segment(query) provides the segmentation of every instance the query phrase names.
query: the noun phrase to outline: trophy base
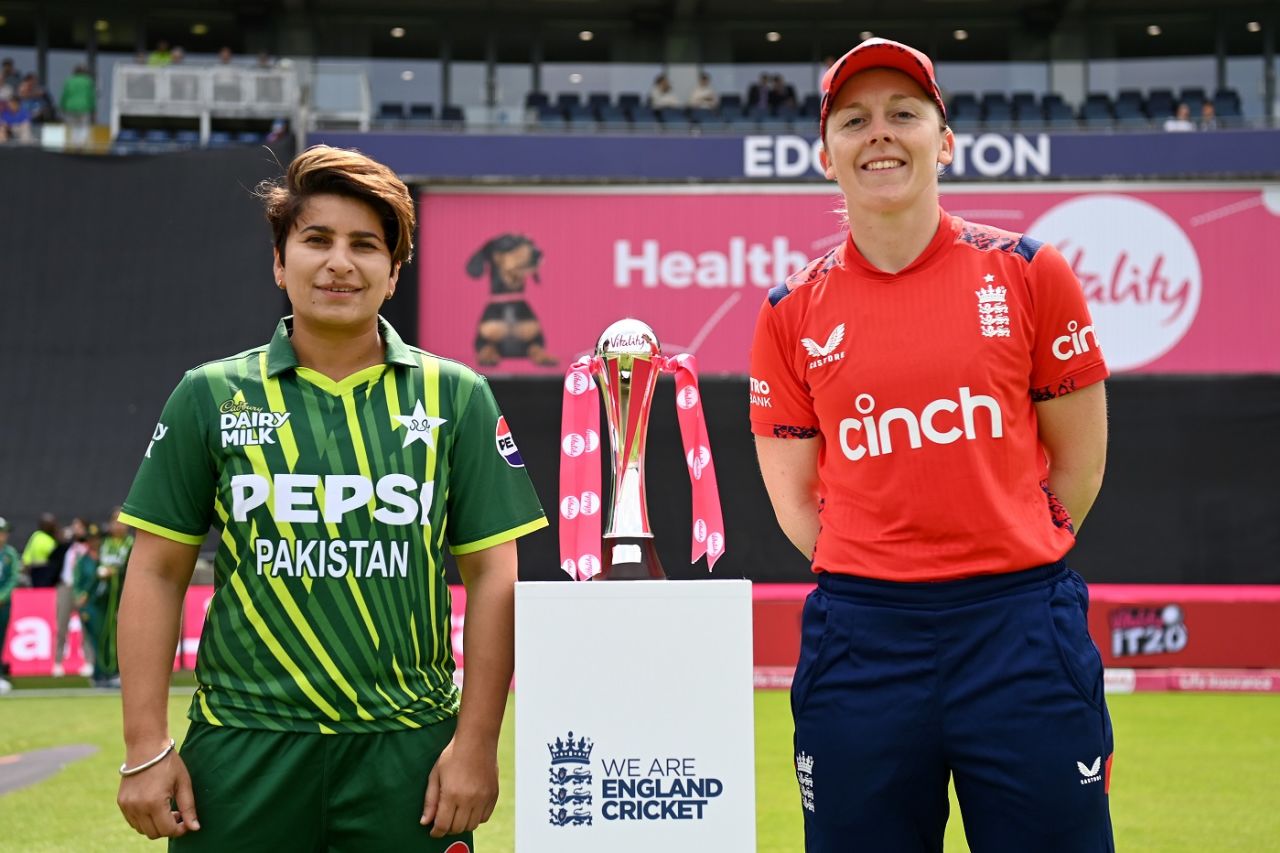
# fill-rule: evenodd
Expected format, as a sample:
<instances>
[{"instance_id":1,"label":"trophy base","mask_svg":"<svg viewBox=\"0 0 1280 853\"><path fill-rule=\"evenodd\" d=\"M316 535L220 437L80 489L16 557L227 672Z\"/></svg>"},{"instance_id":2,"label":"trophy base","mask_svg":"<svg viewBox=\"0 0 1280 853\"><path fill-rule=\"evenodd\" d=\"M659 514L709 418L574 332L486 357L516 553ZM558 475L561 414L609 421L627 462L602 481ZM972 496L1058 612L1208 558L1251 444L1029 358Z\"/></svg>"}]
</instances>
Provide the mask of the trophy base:
<instances>
[{"instance_id":1,"label":"trophy base","mask_svg":"<svg viewBox=\"0 0 1280 853\"><path fill-rule=\"evenodd\" d=\"M653 537L608 537L603 540L602 560L603 570L591 580L665 580L666 576L659 560Z\"/></svg>"}]
</instances>

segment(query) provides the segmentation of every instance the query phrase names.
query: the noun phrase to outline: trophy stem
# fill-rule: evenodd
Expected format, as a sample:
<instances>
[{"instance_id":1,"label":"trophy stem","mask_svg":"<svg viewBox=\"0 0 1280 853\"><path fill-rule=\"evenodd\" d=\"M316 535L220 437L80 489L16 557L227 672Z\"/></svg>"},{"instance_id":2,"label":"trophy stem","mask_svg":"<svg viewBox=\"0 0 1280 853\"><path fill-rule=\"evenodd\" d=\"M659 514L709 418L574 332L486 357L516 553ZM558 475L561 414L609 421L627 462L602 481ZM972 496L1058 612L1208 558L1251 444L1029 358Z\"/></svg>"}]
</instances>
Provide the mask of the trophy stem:
<instances>
[{"instance_id":1,"label":"trophy stem","mask_svg":"<svg viewBox=\"0 0 1280 853\"><path fill-rule=\"evenodd\" d=\"M660 562L653 537L607 536L603 538L602 562L602 571L591 579L595 580L661 580L667 578Z\"/></svg>"}]
</instances>

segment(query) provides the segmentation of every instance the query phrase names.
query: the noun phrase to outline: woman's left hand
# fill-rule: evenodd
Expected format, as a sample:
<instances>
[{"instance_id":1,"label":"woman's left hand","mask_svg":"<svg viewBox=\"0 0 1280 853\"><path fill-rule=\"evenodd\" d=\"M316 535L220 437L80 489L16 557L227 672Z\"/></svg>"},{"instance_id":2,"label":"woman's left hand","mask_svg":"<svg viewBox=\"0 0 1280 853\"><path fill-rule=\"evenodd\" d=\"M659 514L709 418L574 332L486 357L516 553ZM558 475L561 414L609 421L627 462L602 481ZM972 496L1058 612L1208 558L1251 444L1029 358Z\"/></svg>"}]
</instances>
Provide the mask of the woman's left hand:
<instances>
[{"instance_id":1,"label":"woman's left hand","mask_svg":"<svg viewBox=\"0 0 1280 853\"><path fill-rule=\"evenodd\" d=\"M459 742L455 736L443 750L429 776L421 824L432 827L430 835L437 838L471 831L489 819L494 809L499 792L496 750Z\"/></svg>"}]
</instances>

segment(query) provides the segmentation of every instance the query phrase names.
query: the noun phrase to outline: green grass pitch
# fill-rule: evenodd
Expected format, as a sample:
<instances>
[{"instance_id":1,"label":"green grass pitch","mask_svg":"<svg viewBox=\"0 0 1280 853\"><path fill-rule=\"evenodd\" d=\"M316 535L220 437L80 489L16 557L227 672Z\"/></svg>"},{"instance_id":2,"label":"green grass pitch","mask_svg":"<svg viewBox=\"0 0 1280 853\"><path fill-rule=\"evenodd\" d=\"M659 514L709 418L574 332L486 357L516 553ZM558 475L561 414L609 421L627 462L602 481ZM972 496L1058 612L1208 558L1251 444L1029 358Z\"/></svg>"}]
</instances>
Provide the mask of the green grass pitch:
<instances>
[{"instance_id":1,"label":"green grass pitch","mask_svg":"<svg viewBox=\"0 0 1280 853\"><path fill-rule=\"evenodd\" d=\"M1275 850L1280 826L1280 695L1141 694L1109 697L1118 745L1112 780L1112 811L1118 850L1128 853L1218 853ZM120 755L120 706L116 694L97 696L0 699L0 756L75 742L97 745L100 751L36 785L0 796L0 852L164 850L162 845L134 834L118 813L114 801ZM762 853L791 853L802 849L801 820L790 749L791 727L786 691L755 693L758 850ZM513 849L513 791L512 711L509 705L500 754L504 795L490 823L476 832L478 853L504 853ZM968 851L955 803L945 845L947 853ZM170 708L174 734L184 733L187 697L173 697Z\"/></svg>"}]
</instances>

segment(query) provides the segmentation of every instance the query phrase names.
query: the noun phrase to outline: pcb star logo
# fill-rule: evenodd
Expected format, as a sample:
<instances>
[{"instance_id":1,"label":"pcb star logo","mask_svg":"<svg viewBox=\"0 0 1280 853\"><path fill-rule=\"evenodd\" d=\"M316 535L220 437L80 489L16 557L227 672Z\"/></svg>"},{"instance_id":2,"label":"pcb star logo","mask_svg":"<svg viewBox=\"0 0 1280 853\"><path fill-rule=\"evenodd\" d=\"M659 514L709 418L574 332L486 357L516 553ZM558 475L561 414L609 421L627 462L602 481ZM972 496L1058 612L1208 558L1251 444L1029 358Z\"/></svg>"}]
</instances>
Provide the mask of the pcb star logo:
<instances>
[{"instance_id":1,"label":"pcb star logo","mask_svg":"<svg viewBox=\"0 0 1280 853\"><path fill-rule=\"evenodd\" d=\"M407 448L414 440L420 440L430 448L435 449L433 430L446 423L446 419L429 416L426 413L421 400L417 400L413 413L409 415L393 415L397 428L402 426L406 428L403 447Z\"/></svg>"}]
</instances>

